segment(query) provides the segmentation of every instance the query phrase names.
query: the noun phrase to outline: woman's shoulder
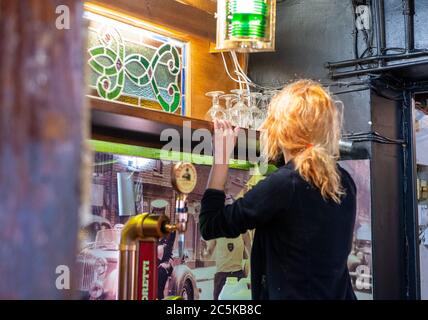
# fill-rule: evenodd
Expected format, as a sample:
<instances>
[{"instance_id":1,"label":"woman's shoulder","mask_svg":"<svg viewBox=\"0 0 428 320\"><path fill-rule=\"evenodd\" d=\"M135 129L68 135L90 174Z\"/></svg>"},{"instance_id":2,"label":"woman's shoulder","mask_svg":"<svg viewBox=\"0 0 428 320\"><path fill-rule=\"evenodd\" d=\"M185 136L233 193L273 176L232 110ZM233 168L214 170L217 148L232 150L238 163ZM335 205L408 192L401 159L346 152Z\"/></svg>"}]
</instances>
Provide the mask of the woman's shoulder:
<instances>
[{"instance_id":1,"label":"woman's shoulder","mask_svg":"<svg viewBox=\"0 0 428 320\"><path fill-rule=\"evenodd\" d=\"M299 173L296 170L294 165L290 160L290 162L278 168L279 169L272 174L274 174L278 176L279 178L287 176L287 177L295 179L300 177Z\"/></svg>"},{"instance_id":2,"label":"woman's shoulder","mask_svg":"<svg viewBox=\"0 0 428 320\"><path fill-rule=\"evenodd\" d=\"M275 171L269 174L268 177L276 177L291 176L295 174L296 172L293 165L291 164L287 164L282 166L281 166Z\"/></svg>"},{"instance_id":3,"label":"woman's shoulder","mask_svg":"<svg viewBox=\"0 0 428 320\"><path fill-rule=\"evenodd\" d=\"M299 179L299 175L292 165L286 165L279 167L276 171L268 175L267 176L265 180L271 184L274 185L283 187L287 185L287 186L291 186L295 184Z\"/></svg>"},{"instance_id":4,"label":"woman's shoulder","mask_svg":"<svg viewBox=\"0 0 428 320\"><path fill-rule=\"evenodd\" d=\"M287 164L278 168L279 169L267 177L271 177L271 180L278 183L293 183L294 185L303 184L306 186L308 182L303 179L300 175L295 169L293 164L291 162ZM356 189L355 183L350 173L341 166L337 164L338 169L344 185L351 185L352 189Z\"/></svg>"}]
</instances>

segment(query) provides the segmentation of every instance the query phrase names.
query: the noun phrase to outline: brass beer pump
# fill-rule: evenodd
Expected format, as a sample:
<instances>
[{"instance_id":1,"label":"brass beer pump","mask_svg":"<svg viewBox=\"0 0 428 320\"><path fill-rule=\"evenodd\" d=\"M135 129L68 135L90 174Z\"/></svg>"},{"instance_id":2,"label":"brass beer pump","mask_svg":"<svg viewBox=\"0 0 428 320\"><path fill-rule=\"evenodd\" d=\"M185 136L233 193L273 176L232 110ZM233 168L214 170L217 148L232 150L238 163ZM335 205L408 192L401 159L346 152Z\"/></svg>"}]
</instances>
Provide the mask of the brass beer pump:
<instances>
[{"instance_id":1,"label":"brass beer pump","mask_svg":"<svg viewBox=\"0 0 428 320\"><path fill-rule=\"evenodd\" d=\"M130 218L122 230L120 243L118 300L156 299L157 278L156 251L158 239L167 236L170 232L178 231L179 235L178 240L180 258L184 256L184 234L187 228L188 213L187 212L187 200L188 194L194 190L197 180L197 175L196 168L190 163L179 162L173 166L171 174L172 184L177 193L175 204L175 210L177 223L172 224L166 215L143 213ZM143 248L142 243L149 244L149 250ZM144 260L144 255L148 255L147 260Z\"/></svg>"}]
</instances>

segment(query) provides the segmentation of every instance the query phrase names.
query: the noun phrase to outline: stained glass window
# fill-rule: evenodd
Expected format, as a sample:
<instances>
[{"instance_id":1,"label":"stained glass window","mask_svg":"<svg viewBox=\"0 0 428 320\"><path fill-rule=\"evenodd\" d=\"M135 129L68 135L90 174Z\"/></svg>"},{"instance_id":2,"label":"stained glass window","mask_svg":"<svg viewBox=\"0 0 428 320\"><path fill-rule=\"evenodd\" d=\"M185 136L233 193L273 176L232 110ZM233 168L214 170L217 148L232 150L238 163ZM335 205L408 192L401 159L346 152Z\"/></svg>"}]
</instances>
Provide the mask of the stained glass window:
<instances>
[{"instance_id":1,"label":"stained glass window","mask_svg":"<svg viewBox=\"0 0 428 320\"><path fill-rule=\"evenodd\" d=\"M88 63L90 67L90 95L99 98L140 107L147 108L185 115L186 81L186 43L165 36L145 29L134 26L90 12L85 12L85 18L89 21L88 44Z\"/></svg>"}]
</instances>

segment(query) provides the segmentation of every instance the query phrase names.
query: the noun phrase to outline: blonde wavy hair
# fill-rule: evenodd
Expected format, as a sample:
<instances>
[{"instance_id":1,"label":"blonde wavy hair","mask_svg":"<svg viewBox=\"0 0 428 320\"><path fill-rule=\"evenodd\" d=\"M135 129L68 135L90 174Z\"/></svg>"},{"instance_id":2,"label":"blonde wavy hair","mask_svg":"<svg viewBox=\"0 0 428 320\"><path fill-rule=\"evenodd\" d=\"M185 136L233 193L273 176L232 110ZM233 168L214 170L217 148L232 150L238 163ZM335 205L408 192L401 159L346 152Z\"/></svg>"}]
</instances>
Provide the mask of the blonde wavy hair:
<instances>
[{"instance_id":1,"label":"blonde wavy hair","mask_svg":"<svg viewBox=\"0 0 428 320\"><path fill-rule=\"evenodd\" d=\"M339 157L339 142L341 130L342 116L331 97L320 84L309 80L300 80L285 87L278 95L274 97L270 105L267 117L260 129L262 133L262 151L267 160L276 160L283 152L293 161L296 171L309 183L319 189L324 199L340 203L344 192L341 182L341 178L337 166L337 161Z\"/></svg>"}]
</instances>

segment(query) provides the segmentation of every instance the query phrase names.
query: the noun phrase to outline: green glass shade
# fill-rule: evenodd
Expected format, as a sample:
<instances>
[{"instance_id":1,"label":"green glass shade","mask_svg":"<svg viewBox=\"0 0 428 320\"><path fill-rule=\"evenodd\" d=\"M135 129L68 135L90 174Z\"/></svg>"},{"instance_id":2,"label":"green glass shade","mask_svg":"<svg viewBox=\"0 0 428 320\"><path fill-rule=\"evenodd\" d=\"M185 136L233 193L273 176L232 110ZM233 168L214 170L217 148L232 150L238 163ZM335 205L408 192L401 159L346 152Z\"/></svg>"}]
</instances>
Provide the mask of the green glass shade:
<instances>
[{"instance_id":1,"label":"green glass shade","mask_svg":"<svg viewBox=\"0 0 428 320\"><path fill-rule=\"evenodd\" d=\"M229 36L236 37L264 38L266 34L266 30L268 11L267 3L263 0L232 0L227 3L229 30Z\"/></svg>"}]
</instances>

